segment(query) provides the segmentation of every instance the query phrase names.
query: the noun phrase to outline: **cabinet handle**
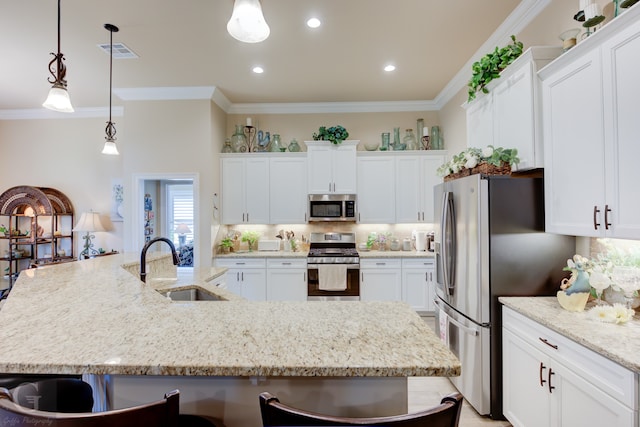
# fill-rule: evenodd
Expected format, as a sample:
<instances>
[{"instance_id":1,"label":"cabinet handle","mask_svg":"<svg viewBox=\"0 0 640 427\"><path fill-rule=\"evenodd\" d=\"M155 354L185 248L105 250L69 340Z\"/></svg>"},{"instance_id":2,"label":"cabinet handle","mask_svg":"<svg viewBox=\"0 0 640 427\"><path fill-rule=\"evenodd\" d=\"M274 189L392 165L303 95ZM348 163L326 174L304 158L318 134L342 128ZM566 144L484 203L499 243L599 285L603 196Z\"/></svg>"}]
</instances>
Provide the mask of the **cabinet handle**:
<instances>
[{"instance_id":1,"label":"cabinet handle","mask_svg":"<svg viewBox=\"0 0 640 427\"><path fill-rule=\"evenodd\" d=\"M425 281L428 282L428 274L430 273L426 272L425 273Z\"/></svg>"},{"instance_id":2,"label":"cabinet handle","mask_svg":"<svg viewBox=\"0 0 640 427\"><path fill-rule=\"evenodd\" d=\"M424 221L424 212L422 212L422 221Z\"/></svg>"},{"instance_id":3,"label":"cabinet handle","mask_svg":"<svg viewBox=\"0 0 640 427\"><path fill-rule=\"evenodd\" d=\"M552 386L551 383L551 376L555 374L551 368L550 367L548 374L548 389L550 394L551 394L553 389L555 389L555 386Z\"/></svg>"},{"instance_id":4,"label":"cabinet handle","mask_svg":"<svg viewBox=\"0 0 640 427\"><path fill-rule=\"evenodd\" d=\"M541 361L540 363L539 374L540 386L543 387L544 387L544 383L547 381L543 378L543 369L547 369L546 368Z\"/></svg>"},{"instance_id":5,"label":"cabinet handle","mask_svg":"<svg viewBox=\"0 0 640 427\"><path fill-rule=\"evenodd\" d=\"M593 220L594 228L596 231L600 225L601 224L597 222L597 214L601 211L596 207L598 206L594 206L593 216Z\"/></svg>"},{"instance_id":6,"label":"cabinet handle","mask_svg":"<svg viewBox=\"0 0 640 427\"><path fill-rule=\"evenodd\" d=\"M303 282L306 282L307 278L306 280L306 272L303 272Z\"/></svg>"},{"instance_id":7,"label":"cabinet handle","mask_svg":"<svg viewBox=\"0 0 640 427\"><path fill-rule=\"evenodd\" d=\"M283 262L282 265L290 265L293 263L289 262Z\"/></svg>"},{"instance_id":8,"label":"cabinet handle","mask_svg":"<svg viewBox=\"0 0 640 427\"><path fill-rule=\"evenodd\" d=\"M246 216L246 222L249 222L249 213L247 213Z\"/></svg>"},{"instance_id":9,"label":"cabinet handle","mask_svg":"<svg viewBox=\"0 0 640 427\"><path fill-rule=\"evenodd\" d=\"M547 339L539 337L539 340L550 347L556 350L558 349L558 346L550 343Z\"/></svg>"},{"instance_id":10,"label":"cabinet handle","mask_svg":"<svg viewBox=\"0 0 640 427\"><path fill-rule=\"evenodd\" d=\"M364 283L364 274L365 273L361 272L361 283Z\"/></svg>"},{"instance_id":11,"label":"cabinet handle","mask_svg":"<svg viewBox=\"0 0 640 427\"><path fill-rule=\"evenodd\" d=\"M241 272L241 281L244 281L244 274L245 273Z\"/></svg>"},{"instance_id":12,"label":"cabinet handle","mask_svg":"<svg viewBox=\"0 0 640 427\"><path fill-rule=\"evenodd\" d=\"M237 277L236 281L239 282L240 280L240 274L241 273L237 272Z\"/></svg>"},{"instance_id":13,"label":"cabinet handle","mask_svg":"<svg viewBox=\"0 0 640 427\"><path fill-rule=\"evenodd\" d=\"M329 183L329 192L331 192L331 185L333 184Z\"/></svg>"},{"instance_id":14,"label":"cabinet handle","mask_svg":"<svg viewBox=\"0 0 640 427\"><path fill-rule=\"evenodd\" d=\"M417 212L417 220L420 221L420 212Z\"/></svg>"},{"instance_id":15,"label":"cabinet handle","mask_svg":"<svg viewBox=\"0 0 640 427\"><path fill-rule=\"evenodd\" d=\"M381 266L386 265L386 263L384 262L376 262L376 265Z\"/></svg>"},{"instance_id":16,"label":"cabinet handle","mask_svg":"<svg viewBox=\"0 0 640 427\"><path fill-rule=\"evenodd\" d=\"M235 265L244 265L247 263L243 262L236 262Z\"/></svg>"},{"instance_id":17,"label":"cabinet handle","mask_svg":"<svg viewBox=\"0 0 640 427\"><path fill-rule=\"evenodd\" d=\"M605 205L605 229L608 231L612 224L610 223L609 222L609 213L611 212L611 208L610 210L609 205Z\"/></svg>"}]
</instances>

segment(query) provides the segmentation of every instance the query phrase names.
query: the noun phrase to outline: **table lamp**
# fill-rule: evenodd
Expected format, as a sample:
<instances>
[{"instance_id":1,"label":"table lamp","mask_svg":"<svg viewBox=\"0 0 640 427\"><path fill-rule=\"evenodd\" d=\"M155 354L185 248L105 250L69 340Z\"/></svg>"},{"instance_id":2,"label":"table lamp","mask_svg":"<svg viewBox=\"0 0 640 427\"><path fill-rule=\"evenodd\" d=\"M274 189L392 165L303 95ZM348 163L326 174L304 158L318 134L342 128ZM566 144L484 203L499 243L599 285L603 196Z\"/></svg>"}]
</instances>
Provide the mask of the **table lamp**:
<instances>
[{"instance_id":1,"label":"table lamp","mask_svg":"<svg viewBox=\"0 0 640 427\"><path fill-rule=\"evenodd\" d=\"M186 241L186 234L191 232L190 228L186 225L186 224L182 223L176 227L175 232L178 233L179 242L179 246L181 247L185 245Z\"/></svg>"},{"instance_id":2,"label":"table lamp","mask_svg":"<svg viewBox=\"0 0 640 427\"><path fill-rule=\"evenodd\" d=\"M92 255L97 255L99 252L93 248L91 240L96 236L90 233L100 231L106 231L100 220L100 213L91 211L89 212L82 213L80 219L72 231L82 232L86 232L86 235L82 237L85 240L84 249L80 254L80 259L84 258L88 258Z\"/></svg>"}]
</instances>

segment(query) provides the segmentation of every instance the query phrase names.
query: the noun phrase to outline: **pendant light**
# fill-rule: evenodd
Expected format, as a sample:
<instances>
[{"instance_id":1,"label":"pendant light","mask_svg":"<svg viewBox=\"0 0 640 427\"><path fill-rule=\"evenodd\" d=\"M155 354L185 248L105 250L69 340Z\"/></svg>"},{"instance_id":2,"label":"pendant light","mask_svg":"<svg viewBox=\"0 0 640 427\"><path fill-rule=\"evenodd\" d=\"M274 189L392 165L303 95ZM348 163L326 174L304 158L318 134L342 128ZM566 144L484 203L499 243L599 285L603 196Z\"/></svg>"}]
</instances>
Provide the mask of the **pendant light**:
<instances>
[{"instance_id":1,"label":"pendant light","mask_svg":"<svg viewBox=\"0 0 640 427\"><path fill-rule=\"evenodd\" d=\"M230 35L241 42L252 43L256 43L264 41L270 35L270 29L264 18L259 0L235 0L232 15L227 25L227 29Z\"/></svg>"},{"instance_id":2,"label":"pendant light","mask_svg":"<svg viewBox=\"0 0 640 427\"><path fill-rule=\"evenodd\" d=\"M110 56L109 87L109 120L105 129L106 134L104 148L103 146L102 154L113 155L119 155L115 141L115 137L116 131L115 125L112 121L112 73L113 51L113 32L118 32L119 28L114 25L106 23L108 24L104 24L104 28L110 32Z\"/></svg>"},{"instance_id":3,"label":"pendant light","mask_svg":"<svg viewBox=\"0 0 640 427\"><path fill-rule=\"evenodd\" d=\"M49 82L53 84L45 101L42 105L46 108L56 111L63 112L74 112L67 90L66 73L66 67L63 62L65 57L60 51L60 6L61 0L58 0L58 16L57 25L58 47L57 54L51 53L54 57L49 64L49 70L55 80L48 79Z\"/></svg>"}]
</instances>

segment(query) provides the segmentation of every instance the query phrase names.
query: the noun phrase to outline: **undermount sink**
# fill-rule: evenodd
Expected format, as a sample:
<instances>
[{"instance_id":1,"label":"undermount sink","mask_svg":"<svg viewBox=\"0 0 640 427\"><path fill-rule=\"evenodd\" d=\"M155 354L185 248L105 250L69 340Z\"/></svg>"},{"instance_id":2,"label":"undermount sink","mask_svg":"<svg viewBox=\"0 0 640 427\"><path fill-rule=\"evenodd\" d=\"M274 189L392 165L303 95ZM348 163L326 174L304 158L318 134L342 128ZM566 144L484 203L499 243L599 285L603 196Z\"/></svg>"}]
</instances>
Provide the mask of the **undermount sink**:
<instances>
[{"instance_id":1,"label":"undermount sink","mask_svg":"<svg viewBox=\"0 0 640 427\"><path fill-rule=\"evenodd\" d=\"M174 301L221 301L220 297L203 289L199 287L195 287L184 288L179 290L165 291L159 291L162 295Z\"/></svg>"}]
</instances>

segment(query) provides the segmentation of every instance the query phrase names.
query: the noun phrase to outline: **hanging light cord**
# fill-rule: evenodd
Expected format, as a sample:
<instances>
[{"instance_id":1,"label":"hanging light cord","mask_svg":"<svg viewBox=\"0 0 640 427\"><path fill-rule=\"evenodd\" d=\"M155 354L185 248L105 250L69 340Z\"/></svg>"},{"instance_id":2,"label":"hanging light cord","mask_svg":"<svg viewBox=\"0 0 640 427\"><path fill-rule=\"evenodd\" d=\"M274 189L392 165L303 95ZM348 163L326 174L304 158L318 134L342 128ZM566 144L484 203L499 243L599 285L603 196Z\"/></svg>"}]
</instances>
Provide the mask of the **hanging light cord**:
<instances>
[{"instance_id":1,"label":"hanging light cord","mask_svg":"<svg viewBox=\"0 0 640 427\"><path fill-rule=\"evenodd\" d=\"M54 80L48 79L49 83L60 86L66 89L67 83L65 78L66 76L66 67L63 62L64 58L63 54L61 52L61 0L58 0L57 34L58 38L57 54L52 52L51 53L54 57L49 64L49 70ZM56 64L54 69L54 63Z\"/></svg>"},{"instance_id":2,"label":"hanging light cord","mask_svg":"<svg viewBox=\"0 0 640 427\"><path fill-rule=\"evenodd\" d=\"M119 31L118 27L111 24L105 24L104 27L110 31L110 69L109 73L110 77L109 92L109 120L105 129L106 136L105 139L111 142L115 141L115 137L116 131L115 125L112 121L112 74L113 52L113 31Z\"/></svg>"}]
</instances>

